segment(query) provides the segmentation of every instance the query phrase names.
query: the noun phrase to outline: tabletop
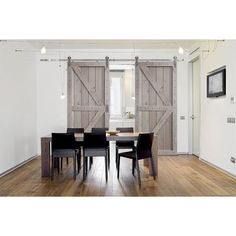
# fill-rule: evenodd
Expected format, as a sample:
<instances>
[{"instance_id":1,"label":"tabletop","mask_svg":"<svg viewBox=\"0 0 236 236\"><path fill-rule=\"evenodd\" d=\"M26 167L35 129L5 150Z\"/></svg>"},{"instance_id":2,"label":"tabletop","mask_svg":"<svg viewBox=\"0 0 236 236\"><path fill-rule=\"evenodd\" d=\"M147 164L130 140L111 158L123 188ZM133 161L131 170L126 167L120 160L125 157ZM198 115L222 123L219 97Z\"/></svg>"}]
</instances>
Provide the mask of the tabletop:
<instances>
[{"instance_id":1,"label":"tabletop","mask_svg":"<svg viewBox=\"0 0 236 236\"><path fill-rule=\"evenodd\" d=\"M106 137L107 141L124 141L133 140L137 140L138 138L139 133L135 132L136 133L126 133L120 132L122 133L119 133L115 135L106 134ZM84 134L82 133L75 133L75 137L76 141L83 141ZM42 140L47 141L51 141L51 134L46 136L45 136L41 138Z\"/></svg>"}]
</instances>

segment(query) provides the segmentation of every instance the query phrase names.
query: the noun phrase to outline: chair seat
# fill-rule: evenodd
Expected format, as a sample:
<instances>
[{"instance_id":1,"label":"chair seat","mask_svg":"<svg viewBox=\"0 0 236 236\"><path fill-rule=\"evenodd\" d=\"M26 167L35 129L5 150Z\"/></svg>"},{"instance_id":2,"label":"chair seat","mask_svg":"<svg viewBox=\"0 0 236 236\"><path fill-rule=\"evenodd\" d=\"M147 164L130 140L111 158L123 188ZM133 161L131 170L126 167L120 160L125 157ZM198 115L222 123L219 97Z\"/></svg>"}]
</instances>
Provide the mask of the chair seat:
<instances>
[{"instance_id":1,"label":"chair seat","mask_svg":"<svg viewBox=\"0 0 236 236\"><path fill-rule=\"evenodd\" d=\"M84 151L84 156L105 156L107 151L106 149L102 148L85 148Z\"/></svg>"},{"instance_id":2,"label":"chair seat","mask_svg":"<svg viewBox=\"0 0 236 236\"><path fill-rule=\"evenodd\" d=\"M76 153L77 152L73 149L55 149L52 154L54 155L52 156L57 158L61 157L74 157Z\"/></svg>"}]
</instances>

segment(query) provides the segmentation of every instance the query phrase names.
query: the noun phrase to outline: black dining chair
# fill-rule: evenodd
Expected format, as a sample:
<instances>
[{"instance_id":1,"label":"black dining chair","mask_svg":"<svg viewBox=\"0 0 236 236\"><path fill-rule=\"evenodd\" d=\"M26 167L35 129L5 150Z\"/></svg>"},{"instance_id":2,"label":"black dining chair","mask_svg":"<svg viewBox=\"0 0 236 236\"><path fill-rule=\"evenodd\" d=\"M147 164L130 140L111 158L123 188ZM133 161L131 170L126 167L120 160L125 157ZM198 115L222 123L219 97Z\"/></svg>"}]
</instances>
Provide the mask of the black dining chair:
<instances>
[{"instance_id":1,"label":"black dining chair","mask_svg":"<svg viewBox=\"0 0 236 236\"><path fill-rule=\"evenodd\" d=\"M84 156L83 167L83 180L85 180L88 170L88 157L98 157L104 156L105 160L105 170L106 182L108 178L108 153L106 141L106 134L104 133L99 134L95 133L84 133L84 137L83 152Z\"/></svg>"},{"instance_id":2,"label":"black dining chair","mask_svg":"<svg viewBox=\"0 0 236 236\"><path fill-rule=\"evenodd\" d=\"M108 132L108 128L92 128L92 133L99 134L104 134L105 132L105 135L107 130ZM108 169L110 169L110 148L109 141L106 141L106 146L108 153ZM90 157L90 169L91 167L92 162L93 164L93 159L94 158Z\"/></svg>"},{"instance_id":3,"label":"black dining chair","mask_svg":"<svg viewBox=\"0 0 236 236\"><path fill-rule=\"evenodd\" d=\"M74 134L62 133L52 133L52 160L51 177L52 181L54 177L54 175L55 159L59 160L60 159L67 157L73 158L73 164L74 173L73 175L75 180L76 178L76 157L78 162L80 157L80 156L77 155L77 150L75 144L75 139ZM59 166L60 162L58 160L58 173L60 169Z\"/></svg>"},{"instance_id":4,"label":"black dining chair","mask_svg":"<svg viewBox=\"0 0 236 236\"><path fill-rule=\"evenodd\" d=\"M71 133L73 134L78 133L83 134L84 132L84 128L67 128L67 133ZM76 148L78 149L78 155L81 156L82 147L83 145L83 141L75 141ZM78 162L78 173L81 168L81 162ZM67 166L68 164L68 157L67 159ZM81 160L80 158L79 160Z\"/></svg>"},{"instance_id":5,"label":"black dining chair","mask_svg":"<svg viewBox=\"0 0 236 236\"><path fill-rule=\"evenodd\" d=\"M137 147L135 147L133 151L120 153L118 154L117 167L117 177L119 180L120 168L120 157L123 157L128 158L133 160L135 164L132 169L132 172L134 176L134 171L135 165L137 168L139 187L141 187L141 181L139 164L139 160L150 158L151 162L152 169L154 180L155 180L156 173L155 172L154 162L152 152L152 146L154 133L142 133L138 135Z\"/></svg>"},{"instance_id":6,"label":"black dining chair","mask_svg":"<svg viewBox=\"0 0 236 236\"><path fill-rule=\"evenodd\" d=\"M135 141L116 141L116 168L117 166L117 160L120 148L121 149L130 149L134 150L135 145L134 142ZM122 132L125 133L133 133L134 131L133 127L118 127L120 128L116 128L116 130L122 133ZM133 160L133 166L135 165L134 162L135 163Z\"/></svg>"}]
</instances>

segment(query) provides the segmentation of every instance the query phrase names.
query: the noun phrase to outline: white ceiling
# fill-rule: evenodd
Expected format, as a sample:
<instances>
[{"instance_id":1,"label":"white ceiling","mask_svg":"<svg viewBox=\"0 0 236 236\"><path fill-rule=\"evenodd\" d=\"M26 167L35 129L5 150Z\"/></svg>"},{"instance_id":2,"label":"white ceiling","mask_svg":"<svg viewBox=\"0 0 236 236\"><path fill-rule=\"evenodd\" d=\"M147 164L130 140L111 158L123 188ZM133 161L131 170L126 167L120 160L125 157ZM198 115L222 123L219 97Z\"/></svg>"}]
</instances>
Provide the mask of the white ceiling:
<instances>
[{"instance_id":1,"label":"white ceiling","mask_svg":"<svg viewBox=\"0 0 236 236\"><path fill-rule=\"evenodd\" d=\"M197 40L27 40L27 42L31 44L34 48L39 49L44 45L49 49L104 49L175 49L181 46L186 49L190 48L193 44L197 42Z\"/></svg>"}]
</instances>

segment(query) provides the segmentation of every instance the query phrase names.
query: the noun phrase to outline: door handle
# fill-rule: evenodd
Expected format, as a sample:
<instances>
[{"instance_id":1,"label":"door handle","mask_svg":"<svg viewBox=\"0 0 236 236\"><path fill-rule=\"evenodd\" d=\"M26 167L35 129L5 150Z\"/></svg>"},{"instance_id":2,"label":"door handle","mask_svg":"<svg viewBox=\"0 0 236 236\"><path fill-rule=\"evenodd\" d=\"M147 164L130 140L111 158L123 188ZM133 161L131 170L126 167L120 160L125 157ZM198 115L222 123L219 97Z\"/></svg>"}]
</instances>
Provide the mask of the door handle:
<instances>
[{"instance_id":1,"label":"door handle","mask_svg":"<svg viewBox=\"0 0 236 236\"><path fill-rule=\"evenodd\" d=\"M193 115L189 117L192 119L194 119L196 117Z\"/></svg>"}]
</instances>

